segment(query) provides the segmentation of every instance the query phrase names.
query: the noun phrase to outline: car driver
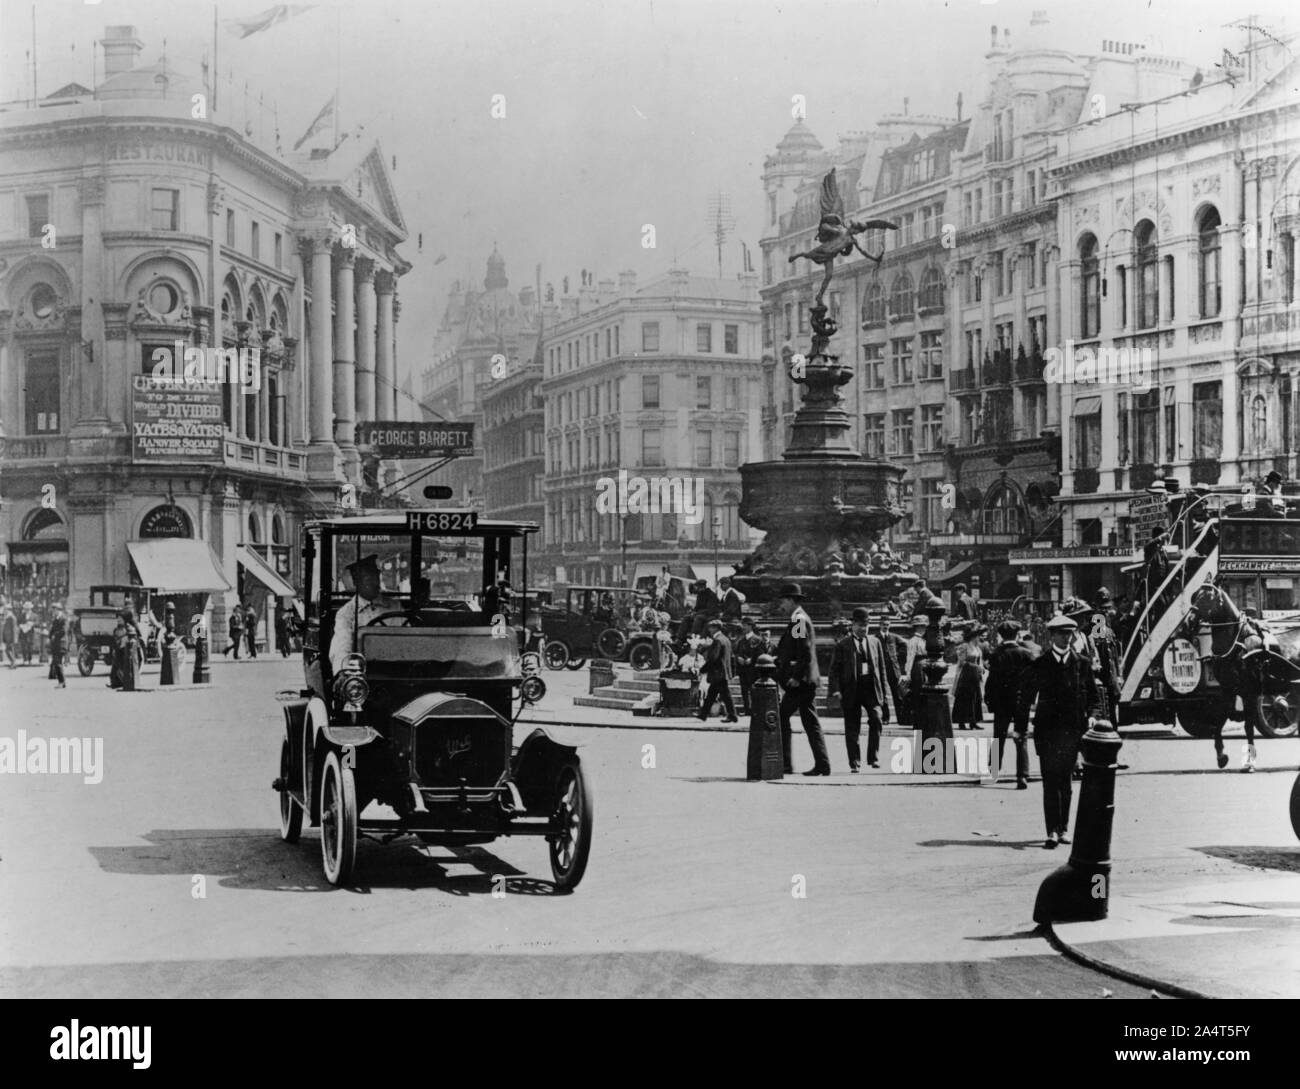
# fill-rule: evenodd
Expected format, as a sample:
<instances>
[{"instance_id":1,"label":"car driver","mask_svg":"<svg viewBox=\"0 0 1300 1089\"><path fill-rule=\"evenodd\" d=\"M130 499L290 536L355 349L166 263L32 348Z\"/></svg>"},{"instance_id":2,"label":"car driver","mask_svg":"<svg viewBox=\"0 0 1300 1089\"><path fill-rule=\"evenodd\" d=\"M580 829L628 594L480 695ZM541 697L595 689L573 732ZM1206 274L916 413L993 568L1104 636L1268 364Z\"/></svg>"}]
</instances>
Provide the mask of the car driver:
<instances>
[{"instance_id":1,"label":"car driver","mask_svg":"<svg viewBox=\"0 0 1300 1089\"><path fill-rule=\"evenodd\" d=\"M329 655L332 670L337 676L349 655L356 652L357 630L384 613L398 611L398 606L381 596L381 582L377 555L371 553L344 568L354 584L355 594L336 614Z\"/></svg>"}]
</instances>

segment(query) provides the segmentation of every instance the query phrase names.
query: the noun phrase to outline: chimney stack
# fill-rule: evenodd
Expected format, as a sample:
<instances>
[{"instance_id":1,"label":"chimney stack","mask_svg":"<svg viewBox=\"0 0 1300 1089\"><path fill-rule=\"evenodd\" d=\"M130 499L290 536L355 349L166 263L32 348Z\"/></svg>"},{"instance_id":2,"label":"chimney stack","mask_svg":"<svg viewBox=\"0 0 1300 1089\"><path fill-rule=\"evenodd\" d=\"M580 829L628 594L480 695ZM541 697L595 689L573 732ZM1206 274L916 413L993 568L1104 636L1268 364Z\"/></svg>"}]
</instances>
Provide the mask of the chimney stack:
<instances>
[{"instance_id":1,"label":"chimney stack","mask_svg":"<svg viewBox=\"0 0 1300 1089\"><path fill-rule=\"evenodd\" d=\"M136 59L143 48L143 43L136 35L136 27L123 25L106 27L104 38L100 42L104 55L104 71L105 79L132 70L135 66Z\"/></svg>"}]
</instances>

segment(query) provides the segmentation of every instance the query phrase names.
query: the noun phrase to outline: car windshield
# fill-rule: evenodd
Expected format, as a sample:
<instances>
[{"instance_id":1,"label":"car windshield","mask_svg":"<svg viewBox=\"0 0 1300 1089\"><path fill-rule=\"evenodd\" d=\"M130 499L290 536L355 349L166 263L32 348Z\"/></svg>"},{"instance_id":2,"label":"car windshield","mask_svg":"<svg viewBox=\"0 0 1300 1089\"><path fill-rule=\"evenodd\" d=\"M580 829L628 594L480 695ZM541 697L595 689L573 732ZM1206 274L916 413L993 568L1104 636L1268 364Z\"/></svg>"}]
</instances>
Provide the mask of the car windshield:
<instances>
[{"instance_id":1,"label":"car windshield","mask_svg":"<svg viewBox=\"0 0 1300 1089\"><path fill-rule=\"evenodd\" d=\"M482 628L431 629L414 627L370 627L360 631L360 650L366 658L368 673L373 676L417 676L427 680L517 678L520 674L518 639L508 636L502 637Z\"/></svg>"},{"instance_id":2,"label":"car windshield","mask_svg":"<svg viewBox=\"0 0 1300 1089\"><path fill-rule=\"evenodd\" d=\"M412 579L412 538L405 533L389 535L352 535L336 532L325 539L321 546L333 548L331 602L336 607L355 591L346 569L351 563L374 555L379 570L381 599L397 608L417 607L430 603L444 607L456 601L463 607L477 611L483 558L483 542L480 538L423 536L420 542L419 570Z\"/></svg>"}]
</instances>

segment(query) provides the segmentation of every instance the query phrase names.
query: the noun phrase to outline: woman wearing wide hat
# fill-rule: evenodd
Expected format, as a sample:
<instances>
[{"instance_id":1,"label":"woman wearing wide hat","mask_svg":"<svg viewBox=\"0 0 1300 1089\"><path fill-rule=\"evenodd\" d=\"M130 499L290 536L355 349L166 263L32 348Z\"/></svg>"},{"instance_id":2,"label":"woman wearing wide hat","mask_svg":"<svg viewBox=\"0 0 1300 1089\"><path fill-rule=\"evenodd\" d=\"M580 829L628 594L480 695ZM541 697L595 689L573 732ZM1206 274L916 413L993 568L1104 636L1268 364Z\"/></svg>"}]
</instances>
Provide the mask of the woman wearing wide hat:
<instances>
[{"instance_id":1,"label":"woman wearing wide hat","mask_svg":"<svg viewBox=\"0 0 1300 1089\"><path fill-rule=\"evenodd\" d=\"M984 716L981 695L984 667L983 651L975 638L974 625L969 625L955 631L957 672L953 690L952 720L954 729L977 730Z\"/></svg>"}]
</instances>

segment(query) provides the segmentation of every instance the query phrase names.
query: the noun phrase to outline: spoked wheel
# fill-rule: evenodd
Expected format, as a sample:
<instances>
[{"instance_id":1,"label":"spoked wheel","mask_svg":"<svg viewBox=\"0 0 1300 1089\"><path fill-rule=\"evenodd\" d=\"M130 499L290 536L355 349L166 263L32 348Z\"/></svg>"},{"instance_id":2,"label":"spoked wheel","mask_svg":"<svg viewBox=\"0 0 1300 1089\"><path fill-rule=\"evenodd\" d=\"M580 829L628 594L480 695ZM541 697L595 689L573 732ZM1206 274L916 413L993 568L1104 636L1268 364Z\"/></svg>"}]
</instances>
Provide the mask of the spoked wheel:
<instances>
[{"instance_id":1,"label":"spoked wheel","mask_svg":"<svg viewBox=\"0 0 1300 1089\"><path fill-rule=\"evenodd\" d=\"M541 656L535 651L527 651L521 657L521 672L525 675L534 675L540 673L542 668L542 663Z\"/></svg>"},{"instance_id":2,"label":"spoked wheel","mask_svg":"<svg viewBox=\"0 0 1300 1089\"><path fill-rule=\"evenodd\" d=\"M648 671L654 668L658 658L656 648L648 642L638 642L632 646L629 655L629 663L635 671Z\"/></svg>"},{"instance_id":3,"label":"spoked wheel","mask_svg":"<svg viewBox=\"0 0 1300 1089\"><path fill-rule=\"evenodd\" d=\"M563 669L568 665L570 658L569 650L566 644L559 640L551 640L546 644L544 655L547 667L553 670Z\"/></svg>"},{"instance_id":4,"label":"spoked wheel","mask_svg":"<svg viewBox=\"0 0 1300 1089\"><path fill-rule=\"evenodd\" d=\"M560 831L548 839L550 859L554 882L558 892L571 892L583 878L587 864L591 845L593 822L593 806L591 793L580 763L567 763L561 770L558 780L558 798L552 818Z\"/></svg>"},{"instance_id":5,"label":"spoked wheel","mask_svg":"<svg viewBox=\"0 0 1300 1089\"><path fill-rule=\"evenodd\" d=\"M620 659L626 650L627 644L627 638L625 634L616 628L607 628L599 634L596 645L597 649L603 657L612 660Z\"/></svg>"},{"instance_id":6,"label":"spoked wheel","mask_svg":"<svg viewBox=\"0 0 1300 1089\"><path fill-rule=\"evenodd\" d=\"M587 657L572 658L572 656L567 663L566 668L576 671L582 668L587 664Z\"/></svg>"},{"instance_id":7,"label":"spoked wheel","mask_svg":"<svg viewBox=\"0 0 1300 1089\"><path fill-rule=\"evenodd\" d=\"M1298 839L1300 839L1300 776L1299 774L1292 788L1290 799L1290 814L1293 830Z\"/></svg>"},{"instance_id":8,"label":"spoked wheel","mask_svg":"<svg viewBox=\"0 0 1300 1089\"><path fill-rule=\"evenodd\" d=\"M77 661L77 665L79 672L82 676L91 676L98 657L93 648L89 646L83 646L78 653Z\"/></svg>"},{"instance_id":9,"label":"spoked wheel","mask_svg":"<svg viewBox=\"0 0 1300 1089\"><path fill-rule=\"evenodd\" d=\"M1262 735L1271 738L1295 737L1300 730L1300 701L1293 697L1261 695L1256 698L1257 724Z\"/></svg>"},{"instance_id":10,"label":"spoked wheel","mask_svg":"<svg viewBox=\"0 0 1300 1089\"><path fill-rule=\"evenodd\" d=\"M358 815L353 771L343 766L337 751L330 751L326 758L321 781L321 838L323 871L328 882L336 886L349 881L355 869Z\"/></svg>"},{"instance_id":11,"label":"spoked wheel","mask_svg":"<svg viewBox=\"0 0 1300 1089\"><path fill-rule=\"evenodd\" d=\"M279 793L280 825L280 833L282 841L292 844L297 843L300 837L303 818L303 811L291 794L288 787L291 772L289 740L285 738L282 743L280 766L280 776L284 785Z\"/></svg>"}]
</instances>

